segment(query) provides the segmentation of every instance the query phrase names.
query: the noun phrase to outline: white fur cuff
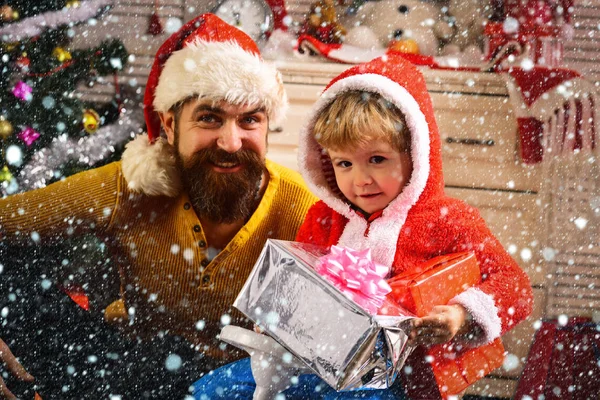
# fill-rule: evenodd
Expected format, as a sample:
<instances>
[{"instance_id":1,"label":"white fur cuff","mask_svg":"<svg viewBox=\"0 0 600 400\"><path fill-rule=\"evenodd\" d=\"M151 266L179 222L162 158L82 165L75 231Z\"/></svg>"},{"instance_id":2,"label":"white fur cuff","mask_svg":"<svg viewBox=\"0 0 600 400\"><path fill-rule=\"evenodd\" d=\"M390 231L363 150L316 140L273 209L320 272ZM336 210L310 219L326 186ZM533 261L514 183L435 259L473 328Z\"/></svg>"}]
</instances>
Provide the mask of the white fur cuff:
<instances>
[{"instance_id":1,"label":"white fur cuff","mask_svg":"<svg viewBox=\"0 0 600 400\"><path fill-rule=\"evenodd\" d=\"M469 345L477 346L489 343L500 336L501 332L501 321L498 315L498 310L492 297L479 289L472 287L452 299L448 304L461 304L472 316L474 321L482 329L483 334L469 341Z\"/></svg>"}]
</instances>

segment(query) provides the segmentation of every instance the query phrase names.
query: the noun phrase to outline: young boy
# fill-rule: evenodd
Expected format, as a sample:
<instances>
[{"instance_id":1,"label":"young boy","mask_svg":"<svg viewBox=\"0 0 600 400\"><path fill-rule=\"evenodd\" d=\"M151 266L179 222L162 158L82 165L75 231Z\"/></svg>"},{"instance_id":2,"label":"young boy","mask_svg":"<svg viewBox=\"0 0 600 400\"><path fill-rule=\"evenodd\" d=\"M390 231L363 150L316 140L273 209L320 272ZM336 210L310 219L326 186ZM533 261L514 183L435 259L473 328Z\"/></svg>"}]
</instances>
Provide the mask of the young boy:
<instances>
[{"instance_id":1,"label":"young boy","mask_svg":"<svg viewBox=\"0 0 600 400\"><path fill-rule=\"evenodd\" d=\"M400 57L390 55L347 70L329 84L315 105L308 123L300 135L299 162L301 172L310 189L322 200L310 208L296 240L323 246L339 245L357 250L369 248L375 262L389 267L389 276L416 270L428 260L436 256L469 250L475 252L482 274L482 282L452 299L448 305L436 307L428 316L415 320L411 340L425 346L446 342L456 337L467 345L479 345L491 342L529 315L532 307L532 292L528 278L488 229L476 210L461 201L447 197L444 192L440 139L430 98L422 75L414 66ZM440 397L437 389L421 382L418 376L402 375L401 380L407 391L400 390L397 383L388 391L377 390L337 393L313 376L300 378L298 384L284 392L285 398L322 398L326 399L367 398L406 398L406 391L414 398L431 399ZM217 387L225 390L224 398L246 398L253 380L241 382L240 378L247 376L248 362L244 360L216 371L197 384L198 393L209 393ZM230 373L229 383L222 377ZM411 356L406 365L415 361Z\"/></svg>"}]
</instances>

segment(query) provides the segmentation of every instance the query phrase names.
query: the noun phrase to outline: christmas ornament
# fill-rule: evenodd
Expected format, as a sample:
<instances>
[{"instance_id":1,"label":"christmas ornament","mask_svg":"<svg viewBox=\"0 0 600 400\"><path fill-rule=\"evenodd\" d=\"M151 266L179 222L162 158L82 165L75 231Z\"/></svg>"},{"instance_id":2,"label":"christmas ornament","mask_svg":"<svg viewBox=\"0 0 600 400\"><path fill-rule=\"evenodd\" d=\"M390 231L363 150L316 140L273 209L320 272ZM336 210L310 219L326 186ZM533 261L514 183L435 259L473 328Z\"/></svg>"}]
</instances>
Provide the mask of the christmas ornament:
<instances>
[{"instance_id":1,"label":"christmas ornament","mask_svg":"<svg viewBox=\"0 0 600 400\"><path fill-rule=\"evenodd\" d=\"M250 36L260 47L265 43L273 28L273 12L265 0L220 0L212 12L228 23L240 29Z\"/></svg>"},{"instance_id":2,"label":"christmas ornament","mask_svg":"<svg viewBox=\"0 0 600 400\"><path fill-rule=\"evenodd\" d=\"M306 34L315 37L320 41L324 43L342 43L347 31L338 21L335 5L333 0L318 0L310 6L309 13L301 29L300 34Z\"/></svg>"},{"instance_id":3,"label":"christmas ornament","mask_svg":"<svg viewBox=\"0 0 600 400\"><path fill-rule=\"evenodd\" d=\"M12 52L19 44L19 42L4 42L3 41L2 46L6 51L7 52Z\"/></svg>"},{"instance_id":4,"label":"christmas ornament","mask_svg":"<svg viewBox=\"0 0 600 400\"><path fill-rule=\"evenodd\" d=\"M61 47L57 47L53 50L52 54L60 63L64 62L72 59L71 53L63 48Z\"/></svg>"},{"instance_id":5,"label":"christmas ornament","mask_svg":"<svg viewBox=\"0 0 600 400\"><path fill-rule=\"evenodd\" d=\"M14 12L11 6L7 5L4 5L0 7L0 21L5 22L9 22L13 20L14 16Z\"/></svg>"},{"instance_id":6,"label":"christmas ornament","mask_svg":"<svg viewBox=\"0 0 600 400\"><path fill-rule=\"evenodd\" d=\"M284 0L264 0L267 2L273 13L274 21L274 30L279 29L287 31L289 26L292 22L292 18L288 16Z\"/></svg>"},{"instance_id":7,"label":"christmas ornament","mask_svg":"<svg viewBox=\"0 0 600 400\"><path fill-rule=\"evenodd\" d=\"M68 8L79 8L80 6L80 1L78 0L70 0L66 2L65 7Z\"/></svg>"},{"instance_id":8,"label":"christmas ornament","mask_svg":"<svg viewBox=\"0 0 600 400\"><path fill-rule=\"evenodd\" d=\"M10 182L13 178L13 176L8 167L8 166L5 165L0 171L0 182Z\"/></svg>"},{"instance_id":9,"label":"christmas ornament","mask_svg":"<svg viewBox=\"0 0 600 400\"><path fill-rule=\"evenodd\" d=\"M26 101L30 101L32 97L32 88L24 82L23 81L19 81L12 90L12 92L15 96L21 100Z\"/></svg>"},{"instance_id":10,"label":"christmas ornament","mask_svg":"<svg viewBox=\"0 0 600 400\"><path fill-rule=\"evenodd\" d=\"M83 113L83 123L84 129L87 133L92 134L96 132L99 126L100 122L100 118L97 112L92 109L86 109Z\"/></svg>"},{"instance_id":11,"label":"christmas ornament","mask_svg":"<svg viewBox=\"0 0 600 400\"><path fill-rule=\"evenodd\" d=\"M147 33L152 35L154 36L162 34L164 31L160 19L158 15L158 0L155 0L154 9L154 10L149 19L149 25L147 31Z\"/></svg>"},{"instance_id":12,"label":"christmas ornament","mask_svg":"<svg viewBox=\"0 0 600 400\"><path fill-rule=\"evenodd\" d=\"M389 46L389 51L395 51L403 53L416 54L420 53L418 44L415 40L411 39L405 39L401 40L396 40L391 42Z\"/></svg>"},{"instance_id":13,"label":"christmas ornament","mask_svg":"<svg viewBox=\"0 0 600 400\"><path fill-rule=\"evenodd\" d=\"M28 145L29 148L40 136L40 134L32 128L30 127L26 127L16 136Z\"/></svg>"},{"instance_id":14,"label":"christmas ornament","mask_svg":"<svg viewBox=\"0 0 600 400\"><path fill-rule=\"evenodd\" d=\"M29 68L30 63L30 59L25 55L24 55L17 58L16 63L17 67L22 71L27 71Z\"/></svg>"},{"instance_id":15,"label":"christmas ornament","mask_svg":"<svg viewBox=\"0 0 600 400\"><path fill-rule=\"evenodd\" d=\"M8 121L4 119L0 119L0 138L3 139L7 139L13 132L13 128L12 124Z\"/></svg>"}]
</instances>

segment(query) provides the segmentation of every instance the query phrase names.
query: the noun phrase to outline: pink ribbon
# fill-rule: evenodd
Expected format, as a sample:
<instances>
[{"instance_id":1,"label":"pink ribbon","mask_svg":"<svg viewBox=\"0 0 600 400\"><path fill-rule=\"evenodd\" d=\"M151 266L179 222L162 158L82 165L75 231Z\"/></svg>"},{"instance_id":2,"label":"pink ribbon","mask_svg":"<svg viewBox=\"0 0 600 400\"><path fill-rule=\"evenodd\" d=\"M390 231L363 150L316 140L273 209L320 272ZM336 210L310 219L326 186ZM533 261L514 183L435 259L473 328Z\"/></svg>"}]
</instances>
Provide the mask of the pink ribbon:
<instances>
[{"instance_id":1,"label":"pink ribbon","mask_svg":"<svg viewBox=\"0 0 600 400\"><path fill-rule=\"evenodd\" d=\"M385 280L389 269L372 261L370 249L360 251L332 245L330 253L320 258L316 264L316 271L352 300L371 314L375 314L382 304L387 293L391 292L391 288Z\"/></svg>"}]
</instances>

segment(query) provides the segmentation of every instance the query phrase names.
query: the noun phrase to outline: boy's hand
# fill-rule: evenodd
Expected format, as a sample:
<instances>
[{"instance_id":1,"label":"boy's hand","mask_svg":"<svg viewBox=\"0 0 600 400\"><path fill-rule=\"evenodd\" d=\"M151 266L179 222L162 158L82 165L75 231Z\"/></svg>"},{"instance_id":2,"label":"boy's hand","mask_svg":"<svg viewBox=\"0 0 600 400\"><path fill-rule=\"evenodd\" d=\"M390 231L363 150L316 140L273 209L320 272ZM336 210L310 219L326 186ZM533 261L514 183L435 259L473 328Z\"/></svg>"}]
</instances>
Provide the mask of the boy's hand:
<instances>
[{"instance_id":1,"label":"boy's hand","mask_svg":"<svg viewBox=\"0 0 600 400\"><path fill-rule=\"evenodd\" d=\"M446 343L452 339L455 335L464 333L469 329L468 317L468 313L464 307L458 304L443 306L435 306L427 316L413 320L412 329L408 339L412 344L431 345Z\"/></svg>"}]
</instances>

